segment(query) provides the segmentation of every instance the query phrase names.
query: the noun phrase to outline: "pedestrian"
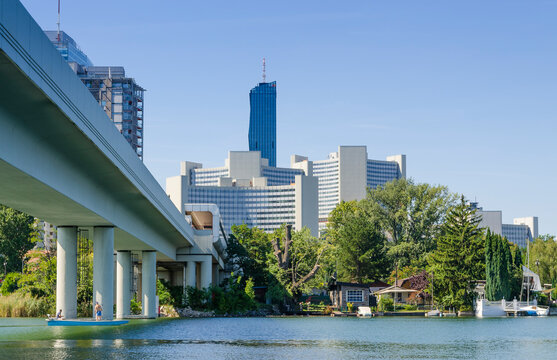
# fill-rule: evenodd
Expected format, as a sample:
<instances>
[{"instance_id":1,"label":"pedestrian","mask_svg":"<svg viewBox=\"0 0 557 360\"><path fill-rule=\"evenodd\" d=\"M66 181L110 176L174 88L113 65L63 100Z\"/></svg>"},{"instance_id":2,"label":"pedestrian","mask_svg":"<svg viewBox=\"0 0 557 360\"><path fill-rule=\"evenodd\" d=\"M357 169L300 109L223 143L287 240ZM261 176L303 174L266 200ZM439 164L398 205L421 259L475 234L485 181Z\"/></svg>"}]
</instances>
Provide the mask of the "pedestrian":
<instances>
[{"instance_id":1,"label":"pedestrian","mask_svg":"<svg viewBox=\"0 0 557 360\"><path fill-rule=\"evenodd\" d=\"M96 319L97 321L101 320L102 312L102 307L97 301L95 307Z\"/></svg>"}]
</instances>

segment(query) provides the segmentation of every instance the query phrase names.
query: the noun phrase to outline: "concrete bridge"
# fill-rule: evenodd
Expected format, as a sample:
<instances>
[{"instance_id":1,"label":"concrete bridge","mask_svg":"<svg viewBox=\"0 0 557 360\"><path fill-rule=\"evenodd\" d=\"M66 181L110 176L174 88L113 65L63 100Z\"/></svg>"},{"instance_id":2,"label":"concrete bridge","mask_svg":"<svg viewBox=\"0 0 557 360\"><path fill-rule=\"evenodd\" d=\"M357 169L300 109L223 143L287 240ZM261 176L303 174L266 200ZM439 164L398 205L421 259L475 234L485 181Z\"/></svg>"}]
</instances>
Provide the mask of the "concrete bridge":
<instances>
[{"instance_id":1,"label":"concrete bridge","mask_svg":"<svg viewBox=\"0 0 557 360\"><path fill-rule=\"evenodd\" d=\"M76 318L77 248L77 233L80 228L89 229L93 234L94 299L103 305L105 319L112 319L115 276L117 317L126 317L130 311L132 253L138 254L141 265L141 298L144 316L154 317L156 313L155 303L157 266L176 283L206 288L219 278L213 275L223 266L222 258L225 245L214 222L218 223L218 209L210 208L190 211L188 223L185 212L178 210L87 89L73 72L20 2L16 0L0 0L0 202L58 226L57 267L57 309L61 309L67 318ZM116 251L116 277L114 256Z\"/></svg>"}]
</instances>

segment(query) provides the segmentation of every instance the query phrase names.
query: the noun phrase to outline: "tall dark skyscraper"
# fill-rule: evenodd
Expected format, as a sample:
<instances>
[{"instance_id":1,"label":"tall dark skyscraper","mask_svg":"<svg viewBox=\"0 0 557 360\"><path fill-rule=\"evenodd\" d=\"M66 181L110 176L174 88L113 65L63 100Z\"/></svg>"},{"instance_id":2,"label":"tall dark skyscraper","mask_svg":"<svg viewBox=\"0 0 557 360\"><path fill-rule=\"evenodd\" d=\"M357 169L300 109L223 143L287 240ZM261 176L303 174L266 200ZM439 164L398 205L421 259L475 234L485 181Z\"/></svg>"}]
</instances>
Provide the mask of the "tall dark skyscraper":
<instances>
[{"instance_id":1,"label":"tall dark skyscraper","mask_svg":"<svg viewBox=\"0 0 557 360\"><path fill-rule=\"evenodd\" d=\"M267 83L264 76L263 81L251 90L249 95L250 101L250 118L248 139L250 151L261 151L261 157L269 160L269 166L276 167L276 82Z\"/></svg>"}]
</instances>

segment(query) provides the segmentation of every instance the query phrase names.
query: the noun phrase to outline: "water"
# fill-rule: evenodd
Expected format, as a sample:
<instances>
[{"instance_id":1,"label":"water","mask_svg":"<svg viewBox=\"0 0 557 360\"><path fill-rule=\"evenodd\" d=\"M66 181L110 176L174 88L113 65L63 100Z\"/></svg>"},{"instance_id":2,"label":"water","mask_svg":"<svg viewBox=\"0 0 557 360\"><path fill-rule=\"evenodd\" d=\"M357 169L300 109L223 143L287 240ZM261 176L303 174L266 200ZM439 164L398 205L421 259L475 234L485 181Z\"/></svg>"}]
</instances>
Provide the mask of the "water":
<instances>
[{"instance_id":1,"label":"water","mask_svg":"<svg viewBox=\"0 0 557 360\"><path fill-rule=\"evenodd\" d=\"M387 359L424 358L447 359L524 359L528 358L553 359L557 357L557 317L537 318L496 318L492 319L391 317L367 319L318 317L307 318L292 317L288 318L229 318L134 320L127 325L118 327L77 328L71 327L47 327L43 319L0 319L0 359L162 359L166 358L217 359L336 359L361 359L376 358Z\"/></svg>"}]
</instances>

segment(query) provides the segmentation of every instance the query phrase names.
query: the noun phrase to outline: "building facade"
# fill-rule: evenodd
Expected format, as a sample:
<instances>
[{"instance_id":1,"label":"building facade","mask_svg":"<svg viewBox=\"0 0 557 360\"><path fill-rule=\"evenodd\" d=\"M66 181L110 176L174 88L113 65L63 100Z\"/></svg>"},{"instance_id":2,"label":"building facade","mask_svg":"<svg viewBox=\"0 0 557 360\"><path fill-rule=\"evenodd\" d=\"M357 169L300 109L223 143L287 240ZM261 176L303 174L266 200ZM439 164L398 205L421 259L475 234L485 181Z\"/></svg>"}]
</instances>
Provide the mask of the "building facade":
<instances>
[{"instance_id":1,"label":"building facade","mask_svg":"<svg viewBox=\"0 0 557 360\"><path fill-rule=\"evenodd\" d=\"M261 157L269 160L269 166L276 167L276 82L269 83L263 82L252 88L249 95L250 103L250 115L248 139L250 151L261 151Z\"/></svg>"},{"instance_id":2,"label":"building facade","mask_svg":"<svg viewBox=\"0 0 557 360\"><path fill-rule=\"evenodd\" d=\"M218 205L226 233L230 233L231 226L245 224L251 227L257 227L267 232L271 232L279 228L284 224L291 224L298 230L307 226L315 237L318 233L318 203L317 180L314 176L305 176L303 169L278 168L269 166L268 160L261 157L260 151L230 151L224 167L203 169L200 163L182 162L180 175L166 179L166 190L171 199L178 208L182 209L184 204L209 203Z\"/></svg>"},{"instance_id":3,"label":"building facade","mask_svg":"<svg viewBox=\"0 0 557 360\"><path fill-rule=\"evenodd\" d=\"M330 212L342 201L360 200L365 198L368 188L375 188L393 180L406 177L406 155L389 156L385 161L369 159L366 146L339 146L338 151L330 154L327 160L309 161L307 157L296 155L291 156L291 167L304 169L305 173L312 175L318 179L319 217L319 230L323 230L326 226Z\"/></svg>"},{"instance_id":4,"label":"building facade","mask_svg":"<svg viewBox=\"0 0 557 360\"><path fill-rule=\"evenodd\" d=\"M46 35L63 57L89 90L108 116L114 123L116 127L132 147L140 159L143 159L143 143L144 135L143 118L144 89L136 83L134 79L126 76L124 68L120 66L93 66L92 62L69 35L62 31L44 31Z\"/></svg>"},{"instance_id":5,"label":"building facade","mask_svg":"<svg viewBox=\"0 0 557 360\"><path fill-rule=\"evenodd\" d=\"M539 236L538 229L538 217L533 216L513 219L513 224L504 224L502 220L502 211L498 210L493 211L487 210L483 210L483 208L478 206L478 203L472 202L471 206L477 210L477 214L481 216L481 221L479 225L481 227L489 228L491 232L505 237L511 242L524 249L530 241L531 242Z\"/></svg>"}]
</instances>

